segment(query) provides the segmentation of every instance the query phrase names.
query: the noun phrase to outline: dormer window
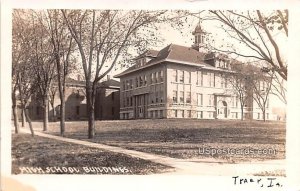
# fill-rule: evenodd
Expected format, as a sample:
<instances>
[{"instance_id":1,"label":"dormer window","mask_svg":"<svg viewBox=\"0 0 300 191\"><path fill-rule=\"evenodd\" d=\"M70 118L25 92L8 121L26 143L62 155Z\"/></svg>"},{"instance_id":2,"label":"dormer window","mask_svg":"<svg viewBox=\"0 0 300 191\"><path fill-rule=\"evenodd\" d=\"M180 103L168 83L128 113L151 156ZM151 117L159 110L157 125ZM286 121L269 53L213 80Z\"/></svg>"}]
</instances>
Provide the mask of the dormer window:
<instances>
[{"instance_id":1,"label":"dormer window","mask_svg":"<svg viewBox=\"0 0 300 191\"><path fill-rule=\"evenodd\" d=\"M140 87L144 85L143 82L144 84L143 79L143 77L141 75L139 78L140 86L139 84Z\"/></svg>"},{"instance_id":2,"label":"dormer window","mask_svg":"<svg viewBox=\"0 0 300 191\"><path fill-rule=\"evenodd\" d=\"M145 65L146 63L146 58L141 58L137 60L137 65L136 63L137 67L141 67Z\"/></svg>"},{"instance_id":3,"label":"dormer window","mask_svg":"<svg viewBox=\"0 0 300 191\"><path fill-rule=\"evenodd\" d=\"M230 68L229 67L229 65L228 60L222 59L217 59L216 62L215 67L226 69Z\"/></svg>"}]
</instances>

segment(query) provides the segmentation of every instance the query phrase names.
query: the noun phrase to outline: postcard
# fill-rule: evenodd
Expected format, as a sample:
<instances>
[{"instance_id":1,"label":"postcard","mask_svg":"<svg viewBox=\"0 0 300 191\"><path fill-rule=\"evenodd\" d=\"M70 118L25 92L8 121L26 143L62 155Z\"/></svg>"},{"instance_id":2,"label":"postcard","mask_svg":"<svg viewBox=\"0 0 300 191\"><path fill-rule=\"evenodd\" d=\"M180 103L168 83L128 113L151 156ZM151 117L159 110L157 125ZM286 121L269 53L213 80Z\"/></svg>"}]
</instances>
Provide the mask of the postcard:
<instances>
[{"instance_id":1,"label":"postcard","mask_svg":"<svg viewBox=\"0 0 300 191\"><path fill-rule=\"evenodd\" d=\"M298 56L300 50L298 1L281 2L277 1L256 2L216 1L114 1L93 2L73 1L42 1L2 1L1 16L1 190L184 190L201 190L205 189L230 190L299 190L299 145L299 72Z\"/></svg>"}]
</instances>

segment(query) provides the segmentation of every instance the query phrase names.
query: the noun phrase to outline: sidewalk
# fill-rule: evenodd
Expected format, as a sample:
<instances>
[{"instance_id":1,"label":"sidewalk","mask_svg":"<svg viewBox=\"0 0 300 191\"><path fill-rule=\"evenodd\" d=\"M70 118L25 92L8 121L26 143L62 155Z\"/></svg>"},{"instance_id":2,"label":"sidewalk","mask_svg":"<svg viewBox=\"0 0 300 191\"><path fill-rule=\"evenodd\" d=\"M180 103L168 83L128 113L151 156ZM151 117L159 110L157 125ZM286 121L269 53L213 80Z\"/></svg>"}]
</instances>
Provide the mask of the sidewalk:
<instances>
[{"instance_id":1,"label":"sidewalk","mask_svg":"<svg viewBox=\"0 0 300 191\"><path fill-rule=\"evenodd\" d=\"M130 150L119 147L112 146L96 143L74 139L68 138L47 134L41 132L35 131L35 134L39 136L57 140L86 146L105 150L117 153L121 153L134 157L169 166L175 168L175 172L171 172L166 174L194 175L212 175L216 176L221 175L225 176L236 175L252 175L256 173L267 172L265 171L285 170L285 160L273 160L269 161L241 163L235 164L225 163L221 163L217 161L214 161L207 159L200 160L196 162L189 161L189 159L178 159L160 155L147 153L138 151ZM26 133L30 133L29 130L21 129L21 131Z\"/></svg>"}]
</instances>

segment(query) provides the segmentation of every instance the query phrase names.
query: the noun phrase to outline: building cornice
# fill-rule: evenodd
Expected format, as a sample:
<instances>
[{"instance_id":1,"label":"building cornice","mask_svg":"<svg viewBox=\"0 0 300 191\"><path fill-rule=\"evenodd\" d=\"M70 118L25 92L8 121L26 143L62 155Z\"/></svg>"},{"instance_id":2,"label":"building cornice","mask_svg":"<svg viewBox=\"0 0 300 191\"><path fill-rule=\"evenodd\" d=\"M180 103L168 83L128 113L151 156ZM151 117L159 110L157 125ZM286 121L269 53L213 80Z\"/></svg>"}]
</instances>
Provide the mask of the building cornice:
<instances>
[{"instance_id":1,"label":"building cornice","mask_svg":"<svg viewBox=\"0 0 300 191\"><path fill-rule=\"evenodd\" d=\"M222 68L208 67L207 64L203 64L199 63L188 62L172 59L167 58L156 62L139 67L126 72L123 72L114 76L114 77L119 78L123 76L137 71L142 70L149 67L165 62L175 63L178 64L192 66L202 68L206 70L211 70L215 71L228 72L232 73L233 71L222 69Z\"/></svg>"}]
</instances>

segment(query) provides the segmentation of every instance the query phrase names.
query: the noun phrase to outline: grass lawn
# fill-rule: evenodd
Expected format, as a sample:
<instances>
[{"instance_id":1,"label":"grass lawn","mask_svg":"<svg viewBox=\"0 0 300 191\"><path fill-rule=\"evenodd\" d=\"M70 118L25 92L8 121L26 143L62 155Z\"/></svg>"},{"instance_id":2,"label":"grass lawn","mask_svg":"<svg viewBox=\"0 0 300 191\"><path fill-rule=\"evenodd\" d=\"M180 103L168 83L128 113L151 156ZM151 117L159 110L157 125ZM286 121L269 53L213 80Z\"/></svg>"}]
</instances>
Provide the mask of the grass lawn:
<instances>
[{"instance_id":1,"label":"grass lawn","mask_svg":"<svg viewBox=\"0 0 300 191\"><path fill-rule=\"evenodd\" d=\"M12 174L92 174L148 174L166 172L170 172L173 168L129 156L122 154L118 154L98 149L59 141L42 137L36 136L32 138L30 134L12 134Z\"/></svg>"},{"instance_id":2,"label":"grass lawn","mask_svg":"<svg viewBox=\"0 0 300 191\"><path fill-rule=\"evenodd\" d=\"M110 121L96 121L96 135L94 139L90 140L87 139L87 122L66 122L66 136L72 138L96 142L135 150L163 155L178 158L197 160L205 158L213 158L221 161L233 163L237 162L258 160L281 159L285 159L285 138L286 132L285 123L279 122L246 121L220 120L202 120L180 119L161 119L157 120L132 120ZM59 135L59 123L50 123L49 133ZM34 123L37 128L42 129L41 123ZM242 154L245 150L252 150L252 153ZM212 152L218 152L218 154L212 154ZM204 148L207 151L203 154ZM231 152L227 152L229 148Z\"/></svg>"}]
</instances>

